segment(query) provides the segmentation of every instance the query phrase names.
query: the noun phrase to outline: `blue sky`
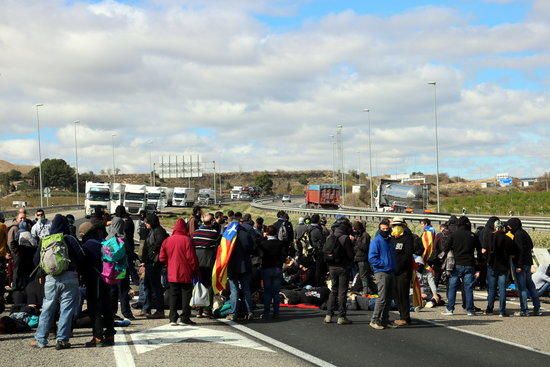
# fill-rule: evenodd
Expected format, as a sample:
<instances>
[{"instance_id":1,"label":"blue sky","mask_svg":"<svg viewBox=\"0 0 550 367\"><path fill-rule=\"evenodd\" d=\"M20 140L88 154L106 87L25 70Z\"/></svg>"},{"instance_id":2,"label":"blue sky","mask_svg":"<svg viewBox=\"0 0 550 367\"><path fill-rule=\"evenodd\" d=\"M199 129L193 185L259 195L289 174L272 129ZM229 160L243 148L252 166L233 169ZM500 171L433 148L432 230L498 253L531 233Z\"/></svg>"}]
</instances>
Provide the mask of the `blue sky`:
<instances>
[{"instance_id":1,"label":"blue sky","mask_svg":"<svg viewBox=\"0 0 550 367\"><path fill-rule=\"evenodd\" d=\"M330 164L324 157L327 141L337 123L344 122L348 168L357 168L357 148L366 151L364 117L360 112L366 103L373 109L376 164L378 172L434 170L432 92L425 81L438 78L438 91L442 171L472 177L504 171L528 176L548 170L549 153L548 135L550 70L549 66L550 8L544 0L366 1L170 0L47 0L32 3L9 2L0 21L11 31L0 37L0 99L9 102L0 105L0 121L8 127L0 138L1 158L18 163L36 163L35 147L24 149L36 140L35 115L28 106L45 103L40 111L44 155L72 159L72 121L81 119L82 168L100 170L110 151L109 142L101 137L117 133L117 150L123 171L138 172L148 168L148 158L139 153L147 150L146 140L162 141L156 154L194 152L223 158L220 164L230 170L329 168ZM362 156L363 170L369 157ZM265 158L257 159L258 150Z\"/></svg>"}]
</instances>

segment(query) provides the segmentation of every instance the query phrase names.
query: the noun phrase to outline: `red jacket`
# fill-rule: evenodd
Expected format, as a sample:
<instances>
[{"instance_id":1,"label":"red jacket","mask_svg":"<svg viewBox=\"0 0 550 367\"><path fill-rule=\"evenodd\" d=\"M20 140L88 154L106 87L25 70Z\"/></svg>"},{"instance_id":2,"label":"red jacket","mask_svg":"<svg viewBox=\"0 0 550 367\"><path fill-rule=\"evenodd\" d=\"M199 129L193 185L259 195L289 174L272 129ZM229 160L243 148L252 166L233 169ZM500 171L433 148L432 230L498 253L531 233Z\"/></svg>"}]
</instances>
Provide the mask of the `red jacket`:
<instances>
[{"instance_id":1,"label":"red jacket","mask_svg":"<svg viewBox=\"0 0 550 367\"><path fill-rule=\"evenodd\" d=\"M192 242L191 238L188 233L187 225L185 224L184 220L180 218L176 222L174 226L172 235L165 240L162 244L159 258L160 262L167 264L167 271L168 281L174 283L192 283L193 278L198 278L198 260Z\"/></svg>"}]
</instances>

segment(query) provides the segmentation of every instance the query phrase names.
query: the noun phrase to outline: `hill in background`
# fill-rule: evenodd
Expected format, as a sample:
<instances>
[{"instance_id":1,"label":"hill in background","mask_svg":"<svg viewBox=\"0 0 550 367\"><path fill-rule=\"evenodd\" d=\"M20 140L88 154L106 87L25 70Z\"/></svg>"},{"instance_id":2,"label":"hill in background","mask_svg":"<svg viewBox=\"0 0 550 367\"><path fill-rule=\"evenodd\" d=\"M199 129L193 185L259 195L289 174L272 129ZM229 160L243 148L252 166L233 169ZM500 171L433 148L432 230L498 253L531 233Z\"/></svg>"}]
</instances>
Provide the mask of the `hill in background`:
<instances>
[{"instance_id":1,"label":"hill in background","mask_svg":"<svg viewBox=\"0 0 550 367\"><path fill-rule=\"evenodd\" d=\"M19 171L23 174L27 174L33 167L34 166L28 165L19 165L8 162L4 160L0 160L0 172L8 172L13 169Z\"/></svg>"}]
</instances>

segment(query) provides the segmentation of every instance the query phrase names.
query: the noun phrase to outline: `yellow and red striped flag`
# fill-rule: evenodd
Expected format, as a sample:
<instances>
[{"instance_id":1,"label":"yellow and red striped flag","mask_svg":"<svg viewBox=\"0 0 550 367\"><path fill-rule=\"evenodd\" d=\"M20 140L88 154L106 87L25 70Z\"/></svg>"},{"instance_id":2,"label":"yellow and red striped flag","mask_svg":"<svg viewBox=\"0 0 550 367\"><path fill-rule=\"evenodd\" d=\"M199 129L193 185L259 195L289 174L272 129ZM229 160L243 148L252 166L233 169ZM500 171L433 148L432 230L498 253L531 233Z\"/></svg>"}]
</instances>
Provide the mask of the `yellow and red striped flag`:
<instances>
[{"instance_id":1,"label":"yellow and red striped flag","mask_svg":"<svg viewBox=\"0 0 550 367\"><path fill-rule=\"evenodd\" d=\"M239 222L231 222L226 228L222 236L220 244L217 249L216 258L212 274L212 284L214 293L221 293L226 288L228 279L228 266L234 246L237 240L237 235L239 227Z\"/></svg>"}]
</instances>

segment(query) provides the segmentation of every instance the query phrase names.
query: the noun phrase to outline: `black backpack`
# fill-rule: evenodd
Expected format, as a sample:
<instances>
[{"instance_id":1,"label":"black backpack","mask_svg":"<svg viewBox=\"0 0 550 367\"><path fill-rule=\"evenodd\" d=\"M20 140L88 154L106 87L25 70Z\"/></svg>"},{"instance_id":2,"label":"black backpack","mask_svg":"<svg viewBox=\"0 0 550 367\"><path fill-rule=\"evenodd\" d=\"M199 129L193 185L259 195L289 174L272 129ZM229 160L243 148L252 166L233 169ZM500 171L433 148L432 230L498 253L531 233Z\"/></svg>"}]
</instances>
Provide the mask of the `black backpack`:
<instances>
[{"instance_id":1,"label":"black backpack","mask_svg":"<svg viewBox=\"0 0 550 367\"><path fill-rule=\"evenodd\" d=\"M325 261L329 264L334 263L338 263L344 259L345 255L345 250L342 243L341 238L346 236L337 237L331 233L327 238L324 245L322 250L324 257Z\"/></svg>"}]
</instances>

